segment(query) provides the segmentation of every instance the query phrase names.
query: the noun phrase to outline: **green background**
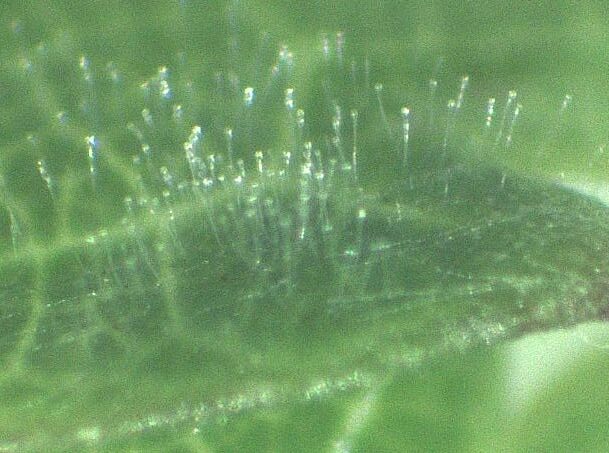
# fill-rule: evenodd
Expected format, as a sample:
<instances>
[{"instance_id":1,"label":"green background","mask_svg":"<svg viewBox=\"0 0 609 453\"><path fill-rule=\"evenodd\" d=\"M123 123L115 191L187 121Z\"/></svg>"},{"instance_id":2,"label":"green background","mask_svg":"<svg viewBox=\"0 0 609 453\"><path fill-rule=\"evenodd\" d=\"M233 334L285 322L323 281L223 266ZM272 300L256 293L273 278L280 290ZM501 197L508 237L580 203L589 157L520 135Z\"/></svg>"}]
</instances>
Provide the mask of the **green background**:
<instances>
[{"instance_id":1,"label":"green background","mask_svg":"<svg viewBox=\"0 0 609 453\"><path fill-rule=\"evenodd\" d=\"M503 338L607 316L607 214L601 205L555 187L553 180L581 185L607 182L606 132L609 17L603 2L514 1L328 2L235 1L231 2L6 1L0 7L0 165L4 186L0 188L0 305L2 365L0 384L0 450L30 451L332 451L348 445L353 451L606 451L606 327L600 323L504 343ZM181 145L195 121L210 129L210 151L221 149L221 132L226 122L240 122L238 97L227 102L214 94L214 74L236 72L243 86L261 86L283 43L294 55L294 69L284 86L293 86L316 141L330 130L320 85L326 74L321 52L323 33L333 39L337 30L346 33L346 55L360 66L369 58L371 83L383 82L383 102L392 128L399 130L399 110L404 104L413 108L413 146L422 154L443 132L443 104L457 95L462 75L471 77L453 151L467 166L454 188L458 200L446 204L436 192L404 193L397 188L391 141L384 138L374 96L358 93L341 74L330 74L346 111L355 104L361 109L361 185L371 200L370 217L379 219L372 236L386 240L405 237L441 239L386 255L370 273L355 266L337 276L303 272L295 278L300 286L280 309L265 295L252 307L238 297L267 290L241 264L220 253L211 267L200 264L213 240L197 233L197 202L188 198L177 209L181 242L188 251L183 261L159 258L160 279L125 258L115 267L134 287L122 288L103 254L124 257L122 246L135 247L121 228L124 196L138 192L138 181L131 161L139 144L124 130L128 121L140 121L144 100L138 84L153 79L160 66L168 66L178 99L190 107L185 125L159 124L152 141L161 151L155 163L185 174ZM251 134L236 144L236 151L253 170L252 150L261 147L277 160L290 134L281 117L281 89L256 111ZM523 108L511 147L494 147L482 137L486 99L497 96L499 113L509 90L516 90ZM90 186L84 136L99 135L105 155L97 191ZM135 220L146 246L159 240L167 221L143 214ZM503 224L480 238L465 231L456 247L443 240L443 233L476 227L478 218ZM394 198L404 202L413 225L386 232L383 221L391 217ZM431 77L438 79L436 132L427 132L424 121ZM474 274L472 288L484 294L471 301L464 280L437 281L434 266L458 274ZM514 181L504 205L489 202L503 171ZM43 157L60 188L52 198L34 166ZM416 275L403 284L424 294L412 304L397 293L401 272ZM335 201L339 219L358 204L345 188ZM88 57L97 82L90 91L77 65L81 55ZM326 318L309 306L317 299L337 306L342 318ZM102 296L92 295L88 270L110 280ZM220 307L210 319L193 308L205 297ZM117 87L107 82L107 62L114 62L125 82ZM9 211L17 215L22 233L14 250ZM538 357L555 357L537 379L521 371L542 368ZM421 165L421 174L440 186L441 171ZM511 254L518 240L523 251L499 265L495 258ZM69 126L61 127L55 114L67 111ZM565 93L573 96L572 105L559 114ZM152 100L150 109L162 116L164 109ZM299 264L321 266L306 255ZM345 220L346 243L354 228ZM526 307L524 313L511 307L516 300ZM175 301L186 321L171 311ZM186 82L192 78L198 90L189 91ZM151 197L160 185L149 182ZM515 394L525 401L514 409ZM517 328L502 332L512 319ZM389 187L387 198L373 198ZM88 247L93 236L100 248ZM492 280L490 293L480 290ZM375 287L382 277L391 283Z\"/></svg>"}]
</instances>

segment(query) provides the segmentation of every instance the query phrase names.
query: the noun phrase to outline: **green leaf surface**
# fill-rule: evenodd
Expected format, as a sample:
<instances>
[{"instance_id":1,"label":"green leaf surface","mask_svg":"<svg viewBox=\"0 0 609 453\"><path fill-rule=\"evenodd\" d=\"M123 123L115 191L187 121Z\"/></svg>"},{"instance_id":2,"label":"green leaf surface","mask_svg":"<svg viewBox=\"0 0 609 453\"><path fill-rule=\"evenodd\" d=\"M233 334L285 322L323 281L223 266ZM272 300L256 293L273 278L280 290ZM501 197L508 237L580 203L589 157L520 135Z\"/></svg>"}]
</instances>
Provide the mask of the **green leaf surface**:
<instances>
[{"instance_id":1,"label":"green leaf surface","mask_svg":"<svg viewBox=\"0 0 609 453\"><path fill-rule=\"evenodd\" d=\"M435 361L423 370L404 370L389 378L382 391L377 394L362 421L356 438L351 441L352 451L502 451L517 452L540 451L607 451L607 390L603 383L607 373L607 325L599 323L589 323L570 330L552 332L525 338L510 345L492 349L478 350L467 356L457 356Z\"/></svg>"},{"instance_id":2,"label":"green leaf surface","mask_svg":"<svg viewBox=\"0 0 609 453\"><path fill-rule=\"evenodd\" d=\"M68 2L7 4L3 17L0 90L0 450L15 451L328 451L476 450L492 438L508 449L560 447L565 419L549 418L543 428L554 444L532 434L520 439L494 419L481 424L497 436L479 436L471 414L490 413L499 392L498 362L477 351L529 334L607 317L609 207L547 176L566 171L571 181L606 170L599 131L562 90L573 85L567 75L547 85L541 67L560 76L575 62L559 19L574 17L569 9L546 16L530 4L508 22L498 5L483 10L506 37L488 41L494 52L480 51L462 68L463 50L452 42L469 30L468 10L454 3L441 10L421 4L405 9L401 2L357 5L358 15L341 3L332 18L320 13L327 5L294 6L248 2L152 2L148 6L82 3L77 16ZM522 26L544 16L542 27L518 61L523 65L547 36L554 51L570 57L561 63L544 58L526 71L494 65L522 40ZM534 421L555 409L542 397L523 417ZM556 100L537 103L527 82ZM407 30L408 44L399 43L395 32L415 23ZM509 95L507 83L521 82L524 90ZM581 403L565 389L566 407ZM490 119L486 94L497 96ZM590 8L588 22L595 24L603 17ZM578 369L562 386L583 379ZM588 373L598 379L605 370L593 366ZM495 83L481 73L494 66ZM309 17L310 31L296 30ZM389 21L374 29L368 21ZM477 38L489 32L478 25ZM435 64L445 51L445 66Z\"/></svg>"}]
</instances>

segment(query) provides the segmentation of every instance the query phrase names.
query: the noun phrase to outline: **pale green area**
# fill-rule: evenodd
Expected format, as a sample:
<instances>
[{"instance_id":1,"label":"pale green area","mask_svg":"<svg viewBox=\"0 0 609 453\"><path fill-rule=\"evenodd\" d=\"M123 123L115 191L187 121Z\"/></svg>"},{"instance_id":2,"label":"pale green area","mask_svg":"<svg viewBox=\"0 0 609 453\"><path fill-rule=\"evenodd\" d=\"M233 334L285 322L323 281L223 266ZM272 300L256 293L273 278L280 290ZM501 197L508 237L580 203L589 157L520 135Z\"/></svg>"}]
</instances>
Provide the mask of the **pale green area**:
<instances>
[{"instance_id":1,"label":"pale green area","mask_svg":"<svg viewBox=\"0 0 609 453\"><path fill-rule=\"evenodd\" d=\"M4 2L0 10L0 408L0 451L313 451L607 451L606 326L600 323L511 342L523 335L608 317L609 210L600 202L554 184L563 172L566 181L607 180L604 76L609 68L603 2L423 2L145 2ZM205 168L216 189L195 192L183 145L196 123L203 127L201 157L224 156ZM319 151L328 186L299 176L307 140ZM499 136L508 90L516 89L522 107L511 146L505 145L514 105ZM233 160L243 159L247 178L243 190L216 177L231 181L240 171L227 165L225 127L234 128ZM294 87L295 107L304 109L306 129L301 133L284 105L284 89ZM339 168L350 160L354 139L350 110L358 109L358 175ZM457 99L462 75L471 80L454 125L445 108L448 98ZM401 107L412 110L407 166L403 168ZM341 106L340 142L346 162L332 143L334 104ZM498 98L491 130L484 131L485 106L489 96ZM85 137L93 134L99 147L92 178ZM252 108L243 106L243 89L256 88ZM336 51L336 31L345 31L345 54ZM554 350L575 359L542 362ZM288 149L293 163L286 177L280 175ZM382 81L383 114L372 86ZM322 35L330 39L330 57L324 61ZM126 213L124 196L135 199L135 213ZM175 185L163 184L161 166L171 173ZM36 169L40 159L51 180L50 186ZM430 104L428 80L440 82ZM264 151L261 175L253 152ZM331 159L338 159L336 174L330 178ZM126 129L131 121L143 138ZM172 98L161 97L165 81ZM562 111L565 93L574 98ZM447 122L452 130L443 148ZM278 55L283 43L291 54ZM321 169L313 152L313 169Z\"/></svg>"}]
</instances>

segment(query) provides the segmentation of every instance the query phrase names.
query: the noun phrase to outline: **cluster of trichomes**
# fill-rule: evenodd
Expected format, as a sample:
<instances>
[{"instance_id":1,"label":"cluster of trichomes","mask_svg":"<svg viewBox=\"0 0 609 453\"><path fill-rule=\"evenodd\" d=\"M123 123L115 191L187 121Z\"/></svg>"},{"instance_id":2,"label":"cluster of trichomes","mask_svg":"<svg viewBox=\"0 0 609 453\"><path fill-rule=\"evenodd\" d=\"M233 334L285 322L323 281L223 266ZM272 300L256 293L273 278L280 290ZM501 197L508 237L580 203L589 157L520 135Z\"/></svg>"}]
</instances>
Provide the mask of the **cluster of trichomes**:
<instances>
[{"instance_id":1,"label":"cluster of trichomes","mask_svg":"<svg viewBox=\"0 0 609 453\"><path fill-rule=\"evenodd\" d=\"M150 369L211 369L217 361L263 383L280 372L316 376L341 376L355 369L376 369L415 361L438 351L460 349L534 329L603 316L607 303L605 288L608 250L598 238L607 236L607 211L598 204L552 185L532 181L489 166L479 154L510 146L521 108L514 91L500 108L493 99L479 109L481 133L474 137L457 134L469 80L464 76L453 100L437 109L437 81L431 80L427 105L405 105L393 113L385 108L382 83L373 84L368 62L348 63L343 33L333 40L324 37L317 67L311 71L311 92L301 94L290 85L295 57L282 45L271 68L257 75L211 70L182 52L147 81L132 80L112 63L90 61L63 35L17 58L13 74L3 76L25 93L21 114L30 118L25 138L3 147L0 216L0 355L1 362L16 373L34 367L45 370L87 369L123 361Z\"/></svg>"}]
</instances>

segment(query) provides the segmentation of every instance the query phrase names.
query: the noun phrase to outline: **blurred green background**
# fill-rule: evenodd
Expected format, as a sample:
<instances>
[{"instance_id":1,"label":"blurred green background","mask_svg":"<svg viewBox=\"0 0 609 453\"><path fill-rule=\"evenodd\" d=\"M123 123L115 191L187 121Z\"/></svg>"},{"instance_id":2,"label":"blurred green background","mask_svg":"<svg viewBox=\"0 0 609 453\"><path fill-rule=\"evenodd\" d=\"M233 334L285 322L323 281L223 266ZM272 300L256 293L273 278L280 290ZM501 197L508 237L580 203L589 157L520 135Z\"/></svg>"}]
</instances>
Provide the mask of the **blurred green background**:
<instances>
[{"instance_id":1,"label":"blurred green background","mask_svg":"<svg viewBox=\"0 0 609 453\"><path fill-rule=\"evenodd\" d=\"M116 202L133 186L129 169L131 155L119 147L128 141L112 128L124 125L123 118L139 114L138 94L128 88L115 97L96 100L109 108L92 123L84 112L68 134L42 150L32 150L26 136L54 137L53 117L62 109L77 111L84 92L76 76L79 55L86 55L100 72L111 60L127 81L148 80L163 64L189 75L235 70L246 85L259 83L258 71L273 63L273 57L256 58L267 38L273 53L283 43L294 53L295 69L290 83L315 106L314 74L319 70L322 35L344 31L348 53L359 61L370 60L372 83L383 82L387 112L398 112L402 105L425 105L430 77L439 80L438 101L456 96L462 75L471 77L462 134L475 138L481 132L486 101L491 96L504 103L509 90L517 90L523 109L512 148L501 148L485 159L528 176L577 184L609 181L607 153L609 15L604 1L334 1L287 2L283 1L8 1L0 6L0 165L10 187L8 204L28 212L41 243L3 269L7 292L14 286L28 298L35 278L16 269L35 269L40 249L58 261L48 272L61 272L61 258L51 256L63 239L68 245L91 229L119 219L123 212ZM0 391L0 450L47 450L170 451L350 451L468 451L607 451L607 391L606 342L609 332L604 324L591 324L575 330L526 338L514 344L433 360L419 371L403 370L389 376L381 388L370 389L358 381L338 398L303 398L275 403L225 419L230 410L199 414L191 405L209 397L201 387L193 391L187 381L162 380L166 370L136 384L161 395L152 402L138 402L138 391L131 392L124 421L139 420L143 424L127 433L107 433L95 425L96 419L113 426L108 414L121 412L120 402L107 396L122 378L109 372L77 402L83 406L75 410L70 392L79 385L78 371L58 372L55 382L44 382L38 373L17 383L10 371L2 377ZM71 208L52 218L44 202L34 202L28 194L43 186L31 163L52 151L64 159L51 164L73 194L81 191L82 181L72 173L87 173L82 140L96 120L96 127L115 140L116 175L105 184L117 186L116 195L92 207L93 215ZM540 378L526 374L553 351L570 351L556 356ZM42 66L46 77L24 79L24 57ZM188 355L188 346L167 344L165 352ZM318 349L302 354L314 370ZM247 375L230 383L251 391ZM566 93L574 100L561 117L560 108ZM6 303L0 316L11 316L20 310ZM204 114L223 113L224 106L212 105ZM4 238L10 237L9 224L5 220L0 226ZM9 241L1 246L4 259L12 253ZM196 416L214 420L201 429ZM62 222L83 223L68 232ZM196 94L198 104L209 102L204 94ZM75 203L86 204L86 188L81 196ZM223 394L220 381L211 394ZM172 399L190 393L189 402ZM212 372L223 377L223 364ZM34 432L38 424L44 427L42 436ZM522 397L521 407L510 405ZM238 346L232 360L239 362ZM162 364L170 370L174 361Z\"/></svg>"}]
</instances>

